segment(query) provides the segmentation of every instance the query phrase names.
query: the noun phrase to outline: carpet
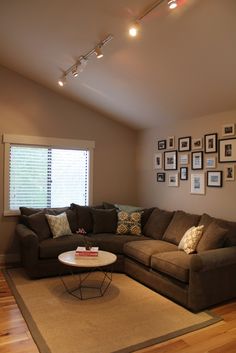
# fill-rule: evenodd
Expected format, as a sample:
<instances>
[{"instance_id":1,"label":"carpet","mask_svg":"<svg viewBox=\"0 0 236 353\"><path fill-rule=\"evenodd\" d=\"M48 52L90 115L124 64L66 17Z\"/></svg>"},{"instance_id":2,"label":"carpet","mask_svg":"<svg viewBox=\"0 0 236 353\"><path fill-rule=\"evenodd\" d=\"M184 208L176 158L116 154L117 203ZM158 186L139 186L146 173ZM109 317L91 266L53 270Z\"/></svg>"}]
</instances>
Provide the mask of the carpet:
<instances>
[{"instance_id":1,"label":"carpet","mask_svg":"<svg viewBox=\"0 0 236 353\"><path fill-rule=\"evenodd\" d=\"M81 301L66 292L59 277L31 280L27 279L22 269L10 269L5 275L35 341L41 353L122 353L133 352L137 350L198 329L220 321L220 318L214 316L209 312L192 313L123 274L114 274L112 283L103 297ZM72 277L66 276L65 280L70 281ZM94 283L98 278L91 278ZM93 276L100 276L96 272Z\"/></svg>"}]
</instances>

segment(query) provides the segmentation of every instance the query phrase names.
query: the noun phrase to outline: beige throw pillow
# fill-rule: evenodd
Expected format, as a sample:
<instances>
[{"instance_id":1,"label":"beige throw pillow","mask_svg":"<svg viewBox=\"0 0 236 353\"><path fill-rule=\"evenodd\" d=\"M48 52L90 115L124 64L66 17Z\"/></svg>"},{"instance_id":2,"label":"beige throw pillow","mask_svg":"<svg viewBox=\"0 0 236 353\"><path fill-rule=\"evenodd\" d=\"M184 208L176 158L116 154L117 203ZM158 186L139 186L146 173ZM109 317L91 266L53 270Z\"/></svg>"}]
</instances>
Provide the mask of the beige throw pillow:
<instances>
[{"instance_id":1,"label":"beige throw pillow","mask_svg":"<svg viewBox=\"0 0 236 353\"><path fill-rule=\"evenodd\" d=\"M187 230L181 240L178 246L179 251L180 250L183 250L188 254L194 253L196 250L198 243L202 236L204 226L203 225L195 227L196 226L194 226Z\"/></svg>"},{"instance_id":2,"label":"beige throw pillow","mask_svg":"<svg viewBox=\"0 0 236 353\"><path fill-rule=\"evenodd\" d=\"M53 235L53 238L56 238L65 235L70 235L72 234L67 217L66 213L64 212L60 214L55 216L46 214L46 217L48 221L49 225L50 228Z\"/></svg>"}]
</instances>

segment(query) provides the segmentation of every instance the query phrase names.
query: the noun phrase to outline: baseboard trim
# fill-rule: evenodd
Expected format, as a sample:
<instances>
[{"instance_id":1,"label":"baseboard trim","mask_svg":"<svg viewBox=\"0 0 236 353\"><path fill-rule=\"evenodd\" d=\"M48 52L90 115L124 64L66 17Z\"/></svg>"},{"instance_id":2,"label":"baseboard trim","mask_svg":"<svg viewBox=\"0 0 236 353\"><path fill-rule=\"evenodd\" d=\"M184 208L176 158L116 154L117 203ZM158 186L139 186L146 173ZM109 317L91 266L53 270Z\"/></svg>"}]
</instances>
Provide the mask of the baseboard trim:
<instances>
[{"instance_id":1,"label":"baseboard trim","mask_svg":"<svg viewBox=\"0 0 236 353\"><path fill-rule=\"evenodd\" d=\"M16 253L11 253L7 254L0 254L0 266L3 267L4 267L8 265L16 264L20 263L20 255Z\"/></svg>"}]
</instances>

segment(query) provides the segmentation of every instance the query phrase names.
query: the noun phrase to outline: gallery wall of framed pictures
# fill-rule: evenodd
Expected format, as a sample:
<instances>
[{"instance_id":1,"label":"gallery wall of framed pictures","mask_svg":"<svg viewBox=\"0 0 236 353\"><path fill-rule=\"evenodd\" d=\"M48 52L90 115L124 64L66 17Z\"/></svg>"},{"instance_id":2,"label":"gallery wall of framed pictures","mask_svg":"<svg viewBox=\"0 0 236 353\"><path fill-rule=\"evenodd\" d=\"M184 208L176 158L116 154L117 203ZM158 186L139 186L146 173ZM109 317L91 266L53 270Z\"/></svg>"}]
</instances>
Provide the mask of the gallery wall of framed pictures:
<instances>
[{"instance_id":1,"label":"gallery wall of framed pictures","mask_svg":"<svg viewBox=\"0 0 236 353\"><path fill-rule=\"evenodd\" d=\"M221 133L216 132L208 133L198 137L186 136L170 136L157 140L157 150L154 156L154 169L159 169L156 178L157 182L165 183L166 181L168 186L177 187L189 180L190 186L190 194L205 195L207 188L221 188L229 181L235 181L236 151L236 131L234 122L222 126Z\"/></svg>"}]
</instances>

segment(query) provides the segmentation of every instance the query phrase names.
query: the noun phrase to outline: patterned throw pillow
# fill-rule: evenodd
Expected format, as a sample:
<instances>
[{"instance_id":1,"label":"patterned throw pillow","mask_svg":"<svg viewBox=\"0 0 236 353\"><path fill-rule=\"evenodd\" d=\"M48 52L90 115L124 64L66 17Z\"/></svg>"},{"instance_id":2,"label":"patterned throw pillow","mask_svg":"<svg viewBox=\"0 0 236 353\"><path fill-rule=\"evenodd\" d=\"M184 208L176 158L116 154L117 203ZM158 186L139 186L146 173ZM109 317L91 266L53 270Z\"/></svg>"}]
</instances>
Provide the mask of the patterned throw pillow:
<instances>
[{"instance_id":1,"label":"patterned throw pillow","mask_svg":"<svg viewBox=\"0 0 236 353\"><path fill-rule=\"evenodd\" d=\"M178 246L179 251L180 250L184 250L187 254L191 254L195 252L199 241L202 235L204 226L202 225L200 226L194 227L194 226L187 230L181 240Z\"/></svg>"},{"instance_id":2,"label":"patterned throw pillow","mask_svg":"<svg viewBox=\"0 0 236 353\"><path fill-rule=\"evenodd\" d=\"M124 211L120 211L119 213L118 211L118 218L117 229L116 233L119 234L141 235L141 220L142 212L135 212L129 213Z\"/></svg>"},{"instance_id":3,"label":"patterned throw pillow","mask_svg":"<svg viewBox=\"0 0 236 353\"><path fill-rule=\"evenodd\" d=\"M65 235L70 235L72 234L67 217L66 213L64 212L60 214L55 216L46 214L46 217L48 221L51 231L53 235L53 238L56 238Z\"/></svg>"}]
</instances>

